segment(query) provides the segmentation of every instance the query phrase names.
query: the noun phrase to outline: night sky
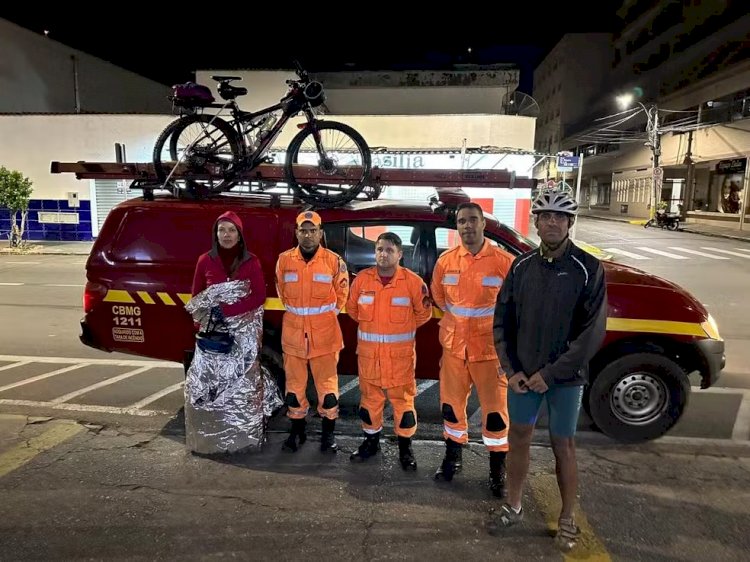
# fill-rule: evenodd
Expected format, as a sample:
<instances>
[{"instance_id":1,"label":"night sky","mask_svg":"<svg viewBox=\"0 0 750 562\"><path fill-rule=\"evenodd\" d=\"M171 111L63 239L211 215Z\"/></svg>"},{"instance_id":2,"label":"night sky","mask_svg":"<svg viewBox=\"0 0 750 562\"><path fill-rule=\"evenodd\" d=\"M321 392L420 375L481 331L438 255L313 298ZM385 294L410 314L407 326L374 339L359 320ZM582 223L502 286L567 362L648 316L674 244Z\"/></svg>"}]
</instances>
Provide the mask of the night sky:
<instances>
[{"instance_id":1,"label":"night sky","mask_svg":"<svg viewBox=\"0 0 750 562\"><path fill-rule=\"evenodd\" d=\"M139 8L131 2L107 2L107 9L81 10L67 3L66 9L40 8L25 10L2 8L0 16L40 34L48 29L50 38L168 85L193 79L193 70L216 68L289 68L296 57L309 71L364 70L449 69L455 63L513 63L521 68L521 90L531 94L533 69L566 32L614 32L619 24L615 13L621 2L608 0L586 3L543 4L530 1L510 3L506 0L489 4L445 3L442 8L403 8L405 4L372 3L354 8L352 4L342 4L336 9L332 3L307 4L306 15L295 15L290 3L204 3L205 8L188 11L175 2L163 3L174 10L153 12L153 2ZM254 14L250 8L265 12Z\"/></svg>"}]
</instances>

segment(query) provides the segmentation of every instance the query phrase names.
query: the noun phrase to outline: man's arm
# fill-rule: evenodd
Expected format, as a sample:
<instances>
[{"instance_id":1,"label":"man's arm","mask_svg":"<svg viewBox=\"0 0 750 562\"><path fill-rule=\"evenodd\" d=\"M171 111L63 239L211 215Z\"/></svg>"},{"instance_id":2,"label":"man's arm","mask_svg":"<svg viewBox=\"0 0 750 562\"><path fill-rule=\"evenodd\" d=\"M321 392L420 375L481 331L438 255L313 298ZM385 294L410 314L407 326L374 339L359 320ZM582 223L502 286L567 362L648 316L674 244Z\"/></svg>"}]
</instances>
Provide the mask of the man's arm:
<instances>
[{"instance_id":1,"label":"man's arm","mask_svg":"<svg viewBox=\"0 0 750 562\"><path fill-rule=\"evenodd\" d=\"M410 286L411 298L417 329L429 321L432 315L432 304L429 295L429 291L426 284L417 276L415 276Z\"/></svg>"},{"instance_id":2,"label":"man's arm","mask_svg":"<svg viewBox=\"0 0 750 562\"><path fill-rule=\"evenodd\" d=\"M337 313L341 311L347 303L347 299L349 295L349 279L347 267L342 258L337 256L338 258L336 269L337 269L333 276L334 289L336 293L336 305Z\"/></svg>"},{"instance_id":3,"label":"man's arm","mask_svg":"<svg viewBox=\"0 0 750 562\"><path fill-rule=\"evenodd\" d=\"M570 343L567 351L560 356L554 363L547 365L540 370L540 374L548 385L552 384L555 379L566 379L571 377L587 364L595 354L606 335L607 301L606 285L603 268L597 261L598 267L588 285L585 289L579 304L581 322L578 335Z\"/></svg>"},{"instance_id":4,"label":"man's arm","mask_svg":"<svg viewBox=\"0 0 750 562\"><path fill-rule=\"evenodd\" d=\"M434 267L432 277L430 289L431 290L432 298L436 305L445 313L445 297L442 284L443 274L444 268L439 258Z\"/></svg>"},{"instance_id":5,"label":"man's arm","mask_svg":"<svg viewBox=\"0 0 750 562\"><path fill-rule=\"evenodd\" d=\"M517 323L515 298L513 292L514 277L512 265L504 281L496 303L493 324L495 347L503 370L508 378L523 370L517 355Z\"/></svg>"},{"instance_id":6,"label":"man's arm","mask_svg":"<svg viewBox=\"0 0 750 562\"><path fill-rule=\"evenodd\" d=\"M284 284L283 277L283 273L281 264L282 260L282 255L277 260L275 271L275 283L277 295L278 297L284 305L286 307L283 296L283 288Z\"/></svg>"},{"instance_id":7,"label":"man's arm","mask_svg":"<svg viewBox=\"0 0 750 562\"><path fill-rule=\"evenodd\" d=\"M358 322L358 302L361 283L361 277L357 276L352 283L350 289L347 302L346 303L346 313L356 322Z\"/></svg>"}]
</instances>

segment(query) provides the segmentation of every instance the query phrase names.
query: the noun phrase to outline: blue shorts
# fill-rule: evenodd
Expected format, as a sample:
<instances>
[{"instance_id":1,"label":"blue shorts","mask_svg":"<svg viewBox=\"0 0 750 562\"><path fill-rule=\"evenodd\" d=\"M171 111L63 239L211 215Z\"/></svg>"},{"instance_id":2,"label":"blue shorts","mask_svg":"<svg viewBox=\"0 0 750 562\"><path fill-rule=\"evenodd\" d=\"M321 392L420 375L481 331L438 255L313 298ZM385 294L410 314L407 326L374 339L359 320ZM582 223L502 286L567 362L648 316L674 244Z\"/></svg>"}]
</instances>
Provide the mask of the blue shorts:
<instances>
[{"instance_id":1,"label":"blue shorts","mask_svg":"<svg viewBox=\"0 0 750 562\"><path fill-rule=\"evenodd\" d=\"M571 437L575 436L584 388L583 385L575 386L553 385L545 393L541 394L531 391L522 394L515 392L509 388L507 399L510 423L535 425L538 417L543 400L547 400L550 434L559 437Z\"/></svg>"}]
</instances>

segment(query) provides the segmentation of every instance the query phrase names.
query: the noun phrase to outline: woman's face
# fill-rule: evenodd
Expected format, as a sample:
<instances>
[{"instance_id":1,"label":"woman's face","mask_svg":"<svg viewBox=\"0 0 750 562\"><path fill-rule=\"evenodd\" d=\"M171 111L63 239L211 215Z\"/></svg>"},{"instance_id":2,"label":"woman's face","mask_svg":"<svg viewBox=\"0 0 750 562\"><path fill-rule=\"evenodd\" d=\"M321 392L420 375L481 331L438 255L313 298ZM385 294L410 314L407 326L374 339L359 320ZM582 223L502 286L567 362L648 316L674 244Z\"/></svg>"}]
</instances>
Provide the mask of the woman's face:
<instances>
[{"instance_id":1,"label":"woman's face","mask_svg":"<svg viewBox=\"0 0 750 562\"><path fill-rule=\"evenodd\" d=\"M220 221L217 227L217 235L219 243L223 249L231 249L239 242L239 233L235 225L229 221Z\"/></svg>"}]
</instances>

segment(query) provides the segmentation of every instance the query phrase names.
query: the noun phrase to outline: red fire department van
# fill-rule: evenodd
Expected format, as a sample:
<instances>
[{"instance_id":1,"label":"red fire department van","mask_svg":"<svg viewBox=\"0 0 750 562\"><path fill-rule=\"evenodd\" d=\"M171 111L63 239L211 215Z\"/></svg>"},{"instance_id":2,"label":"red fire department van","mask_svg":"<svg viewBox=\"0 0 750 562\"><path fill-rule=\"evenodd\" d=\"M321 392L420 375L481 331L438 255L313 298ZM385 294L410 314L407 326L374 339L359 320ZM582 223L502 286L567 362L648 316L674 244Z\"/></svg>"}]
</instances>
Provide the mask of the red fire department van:
<instances>
[{"instance_id":1,"label":"red fire department van","mask_svg":"<svg viewBox=\"0 0 750 562\"><path fill-rule=\"evenodd\" d=\"M191 281L198 256L212 246L211 232L215 219L226 210L234 210L243 221L247 246L262 262L269 297L265 304L264 362L282 377L280 335L283 307L275 293L274 268L279 254L296 244L294 218L303 208L300 203L261 195L224 194L200 201L181 200L166 196L129 199L110 210L87 261L81 341L94 348L187 363L194 347L194 326L183 306L191 297ZM625 442L651 440L663 434L677 422L686 406L690 392L689 374L699 376L703 389L713 385L724 366L724 343L712 318L698 300L678 285L628 266L604 261L608 293L607 337L591 363L585 406L597 426L610 437ZM467 197L461 191L439 190L440 200L427 203L388 200L356 201L339 208L319 210L324 222L324 245L344 258L352 276L374 264L374 241L383 230L395 231L404 240L403 265L415 271L429 284L433 266L440 253L458 241L454 220L456 204ZM439 373L438 308L431 321L417 332L417 378L436 379ZM485 236L515 256L533 248L535 244L488 214ZM341 375L357 375L356 324L344 313L339 316L346 345L340 356L339 371ZM75 165L68 169L53 166L53 171L74 171Z\"/></svg>"}]
</instances>

